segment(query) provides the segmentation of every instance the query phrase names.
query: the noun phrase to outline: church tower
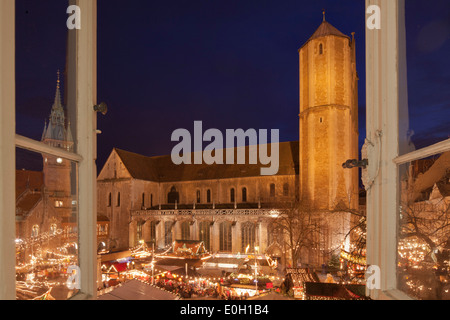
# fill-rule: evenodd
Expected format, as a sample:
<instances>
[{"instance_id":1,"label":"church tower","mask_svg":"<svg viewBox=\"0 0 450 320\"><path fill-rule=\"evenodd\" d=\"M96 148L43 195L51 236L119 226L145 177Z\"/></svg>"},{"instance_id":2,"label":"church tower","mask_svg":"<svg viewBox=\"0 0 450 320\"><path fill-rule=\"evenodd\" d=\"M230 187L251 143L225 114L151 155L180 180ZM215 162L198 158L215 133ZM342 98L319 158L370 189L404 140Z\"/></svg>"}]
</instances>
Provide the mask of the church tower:
<instances>
[{"instance_id":1,"label":"church tower","mask_svg":"<svg viewBox=\"0 0 450 320\"><path fill-rule=\"evenodd\" d=\"M358 159L358 96L354 33L351 38L345 35L326 21L324 12L323 22L309 39L299 50L300 105L299 124L300 200L310 208L316 210L332 210L340 208L347 208L356 209L358 205L358 169L343 169L342 164L349 159Z\"/></svg>"},{"instance_id":2,"label":"church tower","mask_svg":"<svg viewBox=\"0 0 450 320\"><path fill-rule=\"evenodd\" d=\"M71 178L72 165L70 161L65 159L46 154L43 154L44 185L50 201L58 212L60 217L64 217L69 218L72 213ZM58 75L55 98L49 118L49 122L45 124L42 136L42 142L53 147L64 149L72 152L74 143L70 128L70 123L66 121L65 112L61 102L60 86L59 71Z\"/></svg>"}]
</instances>

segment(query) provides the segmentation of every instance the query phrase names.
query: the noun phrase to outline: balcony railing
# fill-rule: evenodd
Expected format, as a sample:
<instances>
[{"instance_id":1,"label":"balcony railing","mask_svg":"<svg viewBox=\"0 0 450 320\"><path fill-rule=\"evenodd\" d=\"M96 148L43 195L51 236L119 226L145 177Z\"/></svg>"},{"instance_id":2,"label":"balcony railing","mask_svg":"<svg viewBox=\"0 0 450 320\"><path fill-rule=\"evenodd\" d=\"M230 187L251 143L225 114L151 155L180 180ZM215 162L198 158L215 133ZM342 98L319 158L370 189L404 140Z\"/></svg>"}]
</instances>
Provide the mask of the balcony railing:
<instances>
[{"instance_id":1,"label":"balcony railing","mask_svg":"<svg viewBox=\"0 0 450 320\"><path fill-rule=\"evenodd\" d=\"M278 214L278 210L272 209L263 209L258 209L173 209L139 210L131 211L132 217L158 216L183 216L206 215L212 215L216 216L225 215L248 215L269 216L274 216Z\"/></svg>"}]
</instances>

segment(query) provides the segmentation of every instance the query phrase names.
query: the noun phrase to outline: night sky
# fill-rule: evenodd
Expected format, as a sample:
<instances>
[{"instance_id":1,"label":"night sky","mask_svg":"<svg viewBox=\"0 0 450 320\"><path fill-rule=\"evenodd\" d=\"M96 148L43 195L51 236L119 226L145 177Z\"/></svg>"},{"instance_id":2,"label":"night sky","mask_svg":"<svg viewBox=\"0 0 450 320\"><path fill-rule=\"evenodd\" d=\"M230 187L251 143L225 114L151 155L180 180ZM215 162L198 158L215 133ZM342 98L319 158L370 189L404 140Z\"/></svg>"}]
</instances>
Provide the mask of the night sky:
<instances>
[{"instance_id":1,"label":"night sky","mask_svg":"<svg viewBox=\"0 0 450 320\"><path fill-rule=\"evenodd\" d=\"M357 66L359 77L359 109L360 143L365 137L365 3L360 0L313 0L254 1L246 0L148 1L98 0L98 102L105 101L110 109L106 116L98 114L98 129L103 132L98 138L98 166L100 170L109 154L114 147L150 156L168 154L176 143L170 141L171 133L178 128L185 128L193 132L193 121L203 120L203 128L234 129L280 129L280 141L298 140L298 50L308 39L322 22L322 9L326 9L326 20L346 35L356 32ZM450 0L407 0L407 39L409 106L411 127L414 131L413 141L418 148L450 137L450 70L448 60L450 53ZM65 69L67 2L59 0L16 0L16 91L17 133L36 139L40 139L45 121L49 115L55 94L56 71ZM30 161L19 162L18 166L33 166Z\"/></svg>"}]
</instances>

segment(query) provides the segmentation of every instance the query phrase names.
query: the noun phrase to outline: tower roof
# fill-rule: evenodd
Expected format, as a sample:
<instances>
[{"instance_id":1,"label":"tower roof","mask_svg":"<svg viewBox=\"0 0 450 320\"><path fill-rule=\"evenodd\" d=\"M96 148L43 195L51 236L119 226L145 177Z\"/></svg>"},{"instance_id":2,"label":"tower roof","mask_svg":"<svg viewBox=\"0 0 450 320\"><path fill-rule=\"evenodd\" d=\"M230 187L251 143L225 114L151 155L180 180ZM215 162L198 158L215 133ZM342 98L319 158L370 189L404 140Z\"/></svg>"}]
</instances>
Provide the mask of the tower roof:
<instances>
[{"instance_id":1,"label":"tower roof","mask_svg":"<svg viewBox=\"0 0 450 320\"><path fill-rule=\"evenodd\" d=\"M350 37L344 34L328 22L325 19L325 15L324 13L323 20L323 21L317 29L309 39L304 43L302 47L306 45L311 40L331 35L336 36L348 38L350 38Z\"/></svg>"},{"instance_id":2,"label":"tower roof","mask_svg":"<svg viewBox=\"0 0 450 320\"><path fill-rule=\"evenodd\" d=\"M314 39L330 35L339 36L349 38L349 37L344 34L328 22L324 20L318 28L309 39L308 41Z\"/></svg>"}]
</instances>

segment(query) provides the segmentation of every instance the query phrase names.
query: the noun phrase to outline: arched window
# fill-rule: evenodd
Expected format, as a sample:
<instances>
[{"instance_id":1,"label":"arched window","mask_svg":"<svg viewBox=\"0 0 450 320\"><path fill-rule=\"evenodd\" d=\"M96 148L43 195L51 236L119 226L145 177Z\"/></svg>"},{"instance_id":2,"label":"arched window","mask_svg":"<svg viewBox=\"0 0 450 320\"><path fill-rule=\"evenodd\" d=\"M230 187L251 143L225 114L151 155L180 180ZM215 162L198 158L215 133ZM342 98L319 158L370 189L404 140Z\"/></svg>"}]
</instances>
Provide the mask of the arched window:
<instances>
[{"instance_id":1,"label":"arched window","mask_svg":"<svg viewBox=\"0 0 450 320\"><path fill-rule=\"evenodd\" d=\"M273 222L267 227L267 243L269 246L275 243L281 244L283 240L283 233L282 229L277 223Z\"/></svg>"},{"instance_id":2,"label":"arched window","mask_svg":"<svg viewBox=\"0 0 450 320\"><path fill-rule=\"evenodd\" d=\"M150 241L154 243L156 242L156 229L157 221L153 220L150 223Z\"/></svg>"},{"instance_id":3,"label":"arched window","mask_svg":"<svg viewBox=\"0 0 450 320\"><path fill-rule=\"evenodd\" d=\"M196 203L201 203L201 194L200 190L197 190L196 193Z\"/></svg>"},{"instance_id":4,"label":"arched window","mask_svg":"<svg viewBox=\"0 0 450 320\"><path fill-rule=\"evenodd\" d=\"M212 224L208 221L203 221L199 223L199 240L203 242L207 251L210 251L210 224Z\"/></svg>"},{"instance_id":5,"label":"arched window","mask_svg":"<svg viewBox=\"0 0 450 320\"><path fill-rule=\"evenodd\" d=\"M323 45L321 42L319 45L319 53L320 55L323 54Z\"/></svg>"},{"instance_id":6,"label":"arched window","mask_svg":"<svg viewBox=\"0 0 450 320\"><path fill-rule=\"evenodd\" d=\"M289 184L287 183L286 182L283 186L283 196L288 196L289 194Z\"/></svg>"},{"instance_id":7,"label":"arched window","mask_svg":"<svg viewBox=\"0 0 450 320\"><path fill-rule=\"evenodd\" d=\"M121 205L120 192L118 192L117 199L117 206L119 207Z\"/></svg>"},{"instance_id":8,"label":"arched window","mask_svg":"<svg viewBox=\"0 0 450 320\"><path fill-rule=\"evenodd\" d=\"M256 235L256 228L255 224L250 222L247 222L243 224L242 223L241 232L242 252L246 252L246 251L248 247L248 252L253 252L256 242L255 233Z\"/></svg>"},{"instance_id":9,"label":"arched window","mask_svg":"<svg viewBox=\"0 0 450 320\"><path fill-rule=\"evenodd\" d=\"M247 191L246 187L243 187L242 190L242 202L247 202Z\"/></svg>"},{"instance_id":10,"label":"arched window","mask_svg":"<svg viewBox=\"0 0 450 320\"><path fill-rule=\"evenodd\" d=\"M107 201L108 207L111 207L112 203L112 193L110 192L108 196L108 200Z\"/></svg>"},{"instance_id":11,"label":"arched window","mask_svg":"<svg viewBox=\"0 0 450 320\"><path fill-rule=\"evenodd\" d=\"M33 225L31 235L31 237L37 237L39 234L39 226L37 225Z\"/></svg>"},{"instance_id":12,"label":"arched window","mask_svg":"<svg viewBox=\"0 0 450 320\"><path fill-rule=\"evenodd\" d=\"M145 207L145 193L142 193L142 207Z\"/></svg>"},{"instance_id":13,"label":"arched window","mask_svg":"<svg viewBox=\"0 0 450 320\"><path fill-rule=\"evenodd\" d=\"M153 207L153 194L151 194L150 199L150 207Z\"/></svg>"},{"instance_id":14,"label":"arched window","mask_svg":"<svg viewBox=\"0 0 450 320\"><path fill-rule=\"evenodd\" d=\"M183 221L181 225L181 240L190 240L190 222L188 221Z\"/></svg>"},{"instance_id":15,"label":"arched window","mask_svg":"<svg viewBox=\"0 0 450 320\"><path fill-rule=\"evenodd\" d=\"M219 228L219 240L220 244L219 249L221 251L231 252L232 250L232 226L231 222L225 221L220 223Z\"/></svg>"},{"instance_id":16,"label":"arched window","mask_svg":"<svg viewBox=\"0 0 450 320\"><path fill-rule=\"evenodd\" d=\"M207 191L207 203L210 203L211 201L211 191L209 188Z\"/></svg>"},{"instance_id":17,"label":"arched window","mask_svg":"<svg viewBox=\"0 0 450 320\"><path fill-rule=\"evenodd\" d=\"M56 235L57 229L57 225L55 224L51 224L50 227L49 234L52 235Z\"/></svg>"},{"instance_id":18,"label":"arched window","mask_svg":"<svg viewBox=\"0 0 450 320\"><path fill-rule=\"evenodd\" d=\"M179 194L177 190L173 185L168 194L168 203L175 203L175 202L179 203Z\"/></svg>"},{"instance_id":19,"label":"arched window","mask_svg":"<svg viewBox=\"0 0 450 320\"><path fill-rule=\"evenodd\" d=\"M230 202L234 203L235 201L235 190L236 189L232 188L230 190Z\"/></svg>"},{"instance_id":20,"label":"arched window","mask_svg":"<svg viewBox=\"0 0 450 320\"><path fill-rule=\"evenodd\" d=\"M173 222L171 221L166 221L164 224L165 234L164 232L165 239L164 244L165 242L165 246L168 246L172 244L172 232Z\"/></svg>"},{"instance_id":21,"label":"arched window","mask_svg":"<svg viewBox=\"0 0 450 320\"><path fill-rule=\"evenodd\" d=\"M138 242L143 239L143 229L145 222L146 221L138 221L137 223L136 240Z\"/></svg>"},{"instance_id":22,"label":"arched window","mask_svg":"<svg viewBox=\"0 0 450 320\"><path fill-rule=\"evenodd\" d=\"M275 197L275 184L271 183L273 184L270 184L270 197Z\"/></svg>"}]
</instances>

